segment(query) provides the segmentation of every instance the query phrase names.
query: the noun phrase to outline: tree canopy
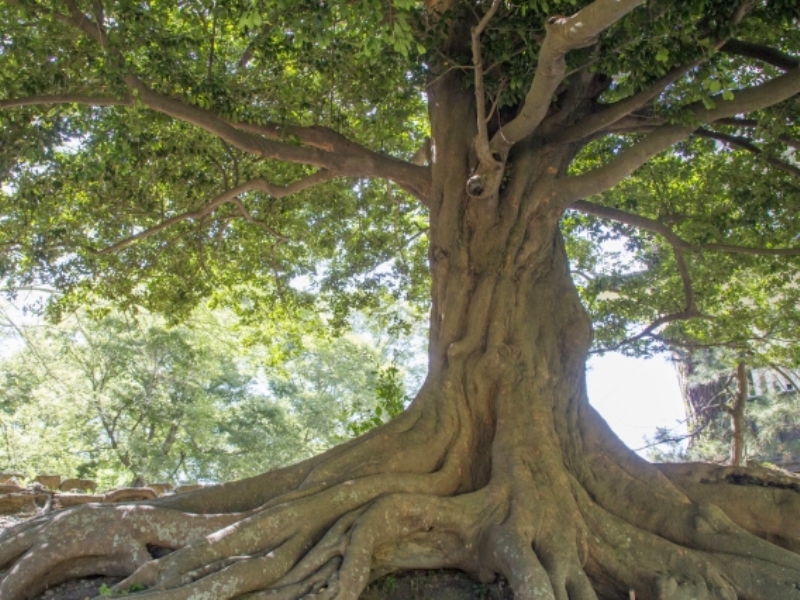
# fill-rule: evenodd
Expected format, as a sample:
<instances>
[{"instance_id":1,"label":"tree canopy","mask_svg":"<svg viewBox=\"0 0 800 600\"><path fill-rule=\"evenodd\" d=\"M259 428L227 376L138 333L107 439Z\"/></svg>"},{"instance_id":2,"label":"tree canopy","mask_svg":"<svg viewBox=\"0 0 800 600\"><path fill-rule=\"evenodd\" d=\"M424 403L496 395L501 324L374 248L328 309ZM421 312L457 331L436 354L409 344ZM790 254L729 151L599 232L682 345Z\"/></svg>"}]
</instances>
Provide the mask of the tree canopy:
<instances>
[{"instance_id":1,"label":"tree canopy","mask_svg":"<svg viewBox=\"0 0 800 600\"><path fill-rule=\"evenodd\" d=\"M310 277L338 315L355 302L376 305L382 292L425 301L425 207L408 193L427 200L427 169L402 162L424 147L428 129L424 98L431 78L450 69L462 73L465 86L475 85L473 57L441 44L446 28L489 4L414 2L199 2L186 4L123 2L55 7L21 0L3 4L2 71L2 277L15 285L36 282L56 285L77 300L90 292L177 316L208 296L246 284L255 292L234 292L263 307L307 302L309 288L298 290L298 277ZM548 136L585 145L570 172L593 172L615 154L622 156L597 174L618 181L646 158L669 146L658 138L694 136L652 161L624 183L591 200L593 176L574 177L577 202L564 230L572 234L576 272L597 273L605 239L623 234L636 260L607 268L602 276L578 281L593 312L600 347L614 347L630 337L652 342L664 331L654 328L642 336L644 324L667 324L674 340L744 340L754 330L775 333L795 320L796 291L783 291L777 312L774 291L793 279L797 234L797 101L769 108L770 87L791 87L797 60L789 53L798 43L795 2L704 2L654 3L621 19L591 48L568 53L561 81L601 74L600 112L586 124L555 132L556 114ZM543 15L567 14L588 2L496 4L481 39L485 75L481 84L492 109L491 129L515 116L532 81L545 32ZM551 90L559 106L569 101L560 83ZM433 5L446 12L432 19Z\"/></svg>"},{"instance_id":2,"label":"tree canopy","mask_svg":"<svg viewBox=\"0 0 800 600\"><path fill-rule=\"evenodd\" d=\"M644 353L675 346L723 346L745 353L754 342L781 347L783 331L797 324L798 191L800 7L795 0L466 0L216 1L6 0L0 6L0 174L0 275L10 288L45 284L65 292L54 313L98 295L127 307L141 305L178 320L205 297L255 319L320 310L336 327L354 307L375 309L391 298L429 309L428 375L407 409L384 424L297 465L186 495L125 507L99 505L41 518L0 535L0 564L12 567L0 583L0 596L18 600L69 577L108 572L124 576L117 591L148 587L148 599L302 597L308 594L355 600L374 576L406 569L459 568L486 582L505 575L516 597L526 600L593 600L634 595L660 599L800 598L797 481L765 470L707 465L652 465L625 449L588 402L584 375L587 352L625 346ZM74 545L58 537L77 529L103 532ZM396 397L387 371L384 392ZM614 254L626 246L633 258Z\"/></svg>"}]
</instances>

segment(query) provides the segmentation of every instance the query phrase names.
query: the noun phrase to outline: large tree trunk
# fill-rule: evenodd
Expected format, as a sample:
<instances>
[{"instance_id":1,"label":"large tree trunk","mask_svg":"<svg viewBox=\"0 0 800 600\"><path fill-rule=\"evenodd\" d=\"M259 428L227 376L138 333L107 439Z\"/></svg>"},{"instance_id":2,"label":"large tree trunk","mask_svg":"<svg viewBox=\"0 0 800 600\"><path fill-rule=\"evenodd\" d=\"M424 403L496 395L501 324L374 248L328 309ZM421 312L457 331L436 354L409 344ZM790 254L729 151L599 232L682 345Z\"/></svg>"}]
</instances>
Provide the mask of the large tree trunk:
<instances>
[{"instance_id":1,"label":"large tree trunk","mask_svg":"<svg viewBox=\"0 0 800 600\"><path fill-rule=\"evenodd\" d=\"M250 479L167 499L123 506L90 505L35 519L3 534L0 562L11 567L0 585L0 598L11 600L29 598L45 587L66 579L98 573L129 576L119 587L149 586L143 597L164 599L297 598L313 593L322 598L356 599L371 579L399 569L452 567L464 570L485 581L504 574L519 599L592 600L599 598L627 598L631 589L639 599L720 598L800 598L800 505L796 480L751 470L693 465L654 467L626 449L587 402L583 369L591 337L590 324L571 280L558 225L560 214L550 204L550 184L563 170L575 149L528 143L514 150L500 194L478 201L466 195L475 114L471 94L445 76L430 90L435 147L430 256L433 280L429 376L410 408L389 424L304 463Z\"/></svg>"}]
</instances>

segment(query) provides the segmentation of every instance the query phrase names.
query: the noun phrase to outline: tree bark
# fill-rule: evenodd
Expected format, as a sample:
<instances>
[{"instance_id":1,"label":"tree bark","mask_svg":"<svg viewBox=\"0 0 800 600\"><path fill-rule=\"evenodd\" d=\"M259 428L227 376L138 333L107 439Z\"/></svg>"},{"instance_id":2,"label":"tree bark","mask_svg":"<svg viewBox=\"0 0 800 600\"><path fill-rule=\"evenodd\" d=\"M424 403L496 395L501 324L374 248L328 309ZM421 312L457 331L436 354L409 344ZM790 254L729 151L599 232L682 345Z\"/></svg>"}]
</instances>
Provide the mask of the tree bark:
<instances>
[{"instance_id":1,"label":"tree bark","mask_svg":"<svg viewBox=\"0 0 800 600\"><path fill-rule=\"evenodd\" d=\"M743 465L745 438L745 429L746 425L744 411L748 393L747 367L745 361L740 361L737 366L736 376L737 384L737 393L732 407L730 412L732 431L731 454L731 465L736 466Z\"/></svg>"},{"instance_id":2,"label":"tree bark","mask_svg":"<svg viewBox=\"0 0 800 600\"><path fill-rule=\"evenodd\" d=\"M486 582L504 574L519 600L590 600L627 597L632 589L638 599L800 599L800 562L796 521L774 515L800 515L799 486L794 479L746 469L722 472L688 468L657 468L627 450L587 402L584 369L591 338L591 326L571 280L558 224L563 208L556 203L555 185L577 148L569 144L550 146L534 140L520 143L511 151L500 191L482 199L469 198L465 186L474 163L475 99L456 76L443 76L429 89L435 149L430 207L431 323L428 378L408 409L390 423L305 462L256 477L174 497L124 505L87 505L32 520L0 534L0 563L9 568L0 584L0 598L25 599L62 580L96 574L126 576L118 590L147 585L146 599L317 598L357 599L372 578L404 569L459 568Z\"/></svg>"}]
</instances>

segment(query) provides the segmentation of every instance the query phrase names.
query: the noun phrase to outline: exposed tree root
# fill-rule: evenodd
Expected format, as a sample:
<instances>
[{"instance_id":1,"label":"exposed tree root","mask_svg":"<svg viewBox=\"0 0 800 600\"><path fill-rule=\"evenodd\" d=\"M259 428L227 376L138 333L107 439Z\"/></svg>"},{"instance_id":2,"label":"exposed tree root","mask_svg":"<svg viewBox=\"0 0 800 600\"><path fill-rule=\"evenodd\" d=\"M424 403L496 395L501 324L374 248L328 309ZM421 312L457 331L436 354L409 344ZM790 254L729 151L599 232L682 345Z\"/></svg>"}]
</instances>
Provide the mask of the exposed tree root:
<instances>
[{"instance_id":1,"label":"exposed tree root","mask_svg":"<svg viewBox=\"0 0 800 600\"><path fill-rule=\"evenodd\" d=\"M21 600L68 579L94 574L126 576L116 589L147 586L137 597L155 600L320 598L357 599L371 580L389 572L408 569L458 568L488 582L503 574L520 600L593 600L626 596L631 588L639 599L800 599L800 557L792 552L798 543L795 523L800 495L795 479L756 470L690 466L659 468L619 452L613 440L605 437L603 425L582 422L597 417L589 410L578 418L578 430L600 432L578 438L588 459L575 464L555 433L557 414L537 411L496 422L490 475L482 481L475 469L476 430L459 410L420 420L414 409L398 423L328 455L328 459L298 466L302 479L285 471L278 476L295 483L249 496L263 501L255 508L218 514L198 514L172 507L175 498L124 505L90 504L40 516L1 534L0 563L11 566L0 584L0 598ZM433 420L448 434L427 446L431 431L412 429ZM221 486L213 490L218 506L238 508L249 504L215 495L231 487ZM154 560L153 548L173 550ZM770 518L755 520L762 511Z\"/></svg>"},{"instance_id":2,"label":"exposed tree root","mask_svg":"<svg viewBox=\"0 0 800 600\"><path fill-rule=\"evenodd\" d=\"M594 600L626 597L634 589L637 600L800 600L800 558L797 554L800 489L793 479L756 470L688 466L660 468L638 458L621 445L585 399L582 366L589 330L570 323L582 315L568 306L558 327L541 320L521 321L515 334L534 343L484 345L478 338L449 346L447 371L435 371L409 410L391 423L316 458L274 473L173 497L123 505L90 504L38 517L0 534L0 566L11 566L0 584L2 600L22 600L64 580L91 574L124 575L116 590L147 586L137 597L157 600L330 598L356 600L372 579L391 572L412 569L456 568L487 582L501 574L508 580L518 600ZM561 306L568 293L557 286L542 285L552 296L519 299L518 304ZM581 333L559 338L560 327ZM153 548L173 550L154 559Z\"/></svg>"},{"instance_id":3,"label":"exposed tree root","mask_svg":"<svg viewBox=\"0 0 800 600\"><path fill-rule=\"evenodd\" d=\"M271 488L264 477L158 500L124 505L89 504L38 517L1 534L0 564L11 566L0 583L0 598L21 600L68 579L94 574L125 576L116 590L147 586L137 597L153 600L330 598L355 600L375 577L403 569L457 568L487 582L503 574L520 600L590 600L625 597L632 588L638 599L675 600L800 599L800 557L792 552L798 545L796 521L800 492L795 479L757 470L720 468L692 465L658 468L624 452L587 405L571 420L579 434L568 445L559 434L558 411L536 410L504 418L501 404L514 394L502 386L493 388L499 406L492 440L455 401L433 413L418 404L398 421L327 455L278 473ZM203 508L221 514L199 514L191 510L201 499ZM153 548L173 550L154 559ZM489 448L490 461L475 454Z\"/></svg>"},{"instance_id":4,"label":"exposed tree root","mask_svg":"<svg viewBox=\"0 0 800 600\"><path fill-rule=\"evenodd\" d=\"M750 533L796 553L800 553L800 477L758 467L726 467L704 464L665 464L658 467L696 503L711 503L718 507L734 522Z\"/></svg>"},{"instance_id":5,"label":"exposed tree root","mask_svg":"<svg viewBox=\"0 0 800 600\"><path fill-rule=\"evenodd\" d=\"M91 503L112 503L154 499L158 497L158 493L153 489L146 487L140 488L124 488L112 490L106 493L102 494L64 493L55 494L54 497L62 507L67 507Z\"/></svg>"}]
</instances>

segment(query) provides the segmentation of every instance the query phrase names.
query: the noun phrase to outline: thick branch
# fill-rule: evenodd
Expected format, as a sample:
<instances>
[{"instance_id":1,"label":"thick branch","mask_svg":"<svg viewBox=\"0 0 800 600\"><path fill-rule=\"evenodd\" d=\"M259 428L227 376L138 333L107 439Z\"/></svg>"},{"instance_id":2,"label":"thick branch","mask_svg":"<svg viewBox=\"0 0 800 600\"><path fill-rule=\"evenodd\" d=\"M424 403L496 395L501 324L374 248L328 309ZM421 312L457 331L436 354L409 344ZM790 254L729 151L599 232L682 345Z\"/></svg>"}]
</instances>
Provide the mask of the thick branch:
<instances>
[{"instance_id":1,"label":"thick branch","mask_svg":"<svg viewBox=\"0 0 800 600\"><path fill-rule=\"evenodd\" d=\"M485 103L484 75L480 40L482 33L500 6L502 0L493 0L489 9L477 25L471 32L471 41L473 57L477 120L477 131L475 147L478 158L482 162L493 161L489 147L489 141L487 127L487 115Z\"/></svg>"},{"instance_id":2,"label":"thick branch","mask_svg":"<svg viewBox=\"0 0 800 600\"><path fill-rule=\"evenodd\" d=\"M589 116L560 132L553 140L559 143L566 143L583 139L610 126L644 106L659 96L663 91L706 59L702 59L673 69L649 88L615 103L600 111Z\"/></svg>"},{"instance_id":3,"label":"thick branch","mask_svg":"<svg viewBox=\"0 0 800 600\"><path fill-rule=\"evenodd\" d=\"M359 177L382 177L393 181L426 202L430 185L428 169L371 151L353 142L348 141L348 149L343 152L327 152L318 148L299 146L267 139L242 130L211 112L185 103L152 90L136 77L129 74L125 79L126 84L137 93L139 98L148 108L194 125L219 137L242 151L265 158L320 167L336 174Z\"/></svg>"},{"instance_id":4,"label":"thick branch","mask_svg":"<svg viewBox=\"0 0 800 600\"><path fill-rule=\"evenodd\" d=\"M781 170L797 177L800 177L800 168L789 163L763 153L763 151L750 140L746 138L722 133L704 129L698 129L695 133L695 135L719 141L729 146L746 150L760 157L767 163Z\"/></svg>"},{"instance_id":5,"label":"thick branch","mask_svg":"<svg viewBox=\"0 0 800 600\"><path fill-rule=\"evenodd\" d=\"M678 247L687 251L714 251L738 254L765 256L800 256L800 248L759 248L722 244L692 244L677 235L674 231L661 221L626 212L615 208L607 207L583 200L579 200L571 204L570 208L578 211L605 219L612 220L660 234L674 247Z\"/></svg>"},{"instance_id":6,"label":"thick branch","mask_svg":"<svg viewBox=\"0 0 800 600\"><path fill-rule=\"evenodd\" d=\"M716 123L723 125L746 128L753 128L757 127L759 123L756 119L748 119L733 117L728 118L718 119Z\"/></svg>"},{"instance_id":7,"label":"thick branch","mask_svg":"<svg viewBox=\"0 0 800 600\"><path fill-rule=\"evenodd\" d=\"M274 236L283 239L287 239L271 228L265 223L257 220L251 215L239 198L241 194L252 191L264 192L275 198L285 197L334 178L336 175L327 171L321 170L314 174L285 186L278 186L262 178L253 179L220 194L207 204L198 210L186 212L167 219L154 226L100 250L88 249L92 254L101 255L112 253L123 249L140 240L147 238L176 224L184 221L201 219L209 215L220 206L227 203L234 203L244 218L248 221L261 227Z\"/></svg>"},{"instance_id":8,"label":"thick branch","mask_svg":"<svg viewBox=\"0 0 800 600\"><path fill-rule=\"evenodd\" d=\"M262 125L256 124L230 121L226 120L228 124L237 129L278 141L293 142L331 152L341 152L352 151L359 146L330 128L318 126L306 127L287 125L270 122Z\"/></svg>"},{"instance_id":9,"label":"thick branch","mask_svg":"<svg viewBox=\"0 0 800 600\"><path fill-rule=\"evenodd\" d=\"M800 92L800 69L794 69L786 74L775 78L763 84L736 92L733 100L725 101L719 96L714 96L715 106L709 110L700 103L689 107L698 122L696 125L667 125L660 127L636 144L622 152L605 165L581 175L564 178L559 191L559 203L566 207L576 200L600 193L615 186L652 158L693 133L702 124L765 108L781 102Z\"/></svg>"},{"instance_id":10,"label":"thick branch","mask_svg":"<svg viewBox=\"0 0 800 600\"><path fill-rule=\"evenodd\" d=\"M759 127L759 122L755 119L746 119L733 117L729 118L718 119L715 123L740 128L748 128L750 129ZM794 138L785 134L781 134L777 137L780 141L797 150L800 150L800 139Z\"/></svg>"},{"instance_id":11,"label":"thick branch","mask_svg":"<svg viewBox=\"0 0 800 600\"><path fill-rule=\"evenodd\" d=\"M771 47L736 39L732 39L725 43L720 49L723 52L765 62L785 71L788 71L800 67L800 60L797 58Z\"/></svg>"},{"instance_id":12,"label":"thick branch","mask_svg":"<svg viewBox=\"0 0 800 600\"><path fill-rule=\"evenodd\" d=\"M265 132L254 135L209 111L198 108L152 90L134 74L123 77L126 84L148 108L202 128L243 151L265 158L314 166L331 171L339 175L370 178L379 177L391 180L426 203L428 199L430 187L430 169L374 152L342 137L339 141L335 150L325 151L318 147L305 147L283 142L273 141L279 133L279 128L266 126L266 130L274 129L268 140L264 138ZM70 15L47 9L45 10L55 18L81 31L99 43L104 50L108 50L108 40L101 23L97 23L81 11L74 0L65 0ZM320 132L313 133L313 128L294 128L290 134L311 139L322 137ZM93 104L94 96L71 95L71 101ZM8 0L14 6L25 8L18 0ZM100 105L109 104L108 98L99 97ZM124 64L121 55L115 51L120 64ZM15 106L17 101L7 101L9 106ZM329 142L332 137L329 133L324 135ZM97 19L103 12L98 11Z\"/></svg>"},{"instance_id":13,"label":"thick branch","mask_svg":"<svg viewBox=\"0 0 800 600\"><path fill-rule=\"evenodd\" d=\"M697 244L690 247L692 250L725 252L726 253L751 255L760 256L800 256L800 248L757 248L723 244Z\"/></svg>"},{"instance_id":14,"label":"thick branch","mask_svg":"<svg viewBox=\"0 0 800 600\"><path fill-rule=\"evenodd\" d=\"M108 48L108 40L101 24L95 22L86 14L81 11L74 0L64 0L69 10L70 15L69 18L54 11L53 13L58 19L79 29L91 37L96 41L104 48Z\"/></svg>"},{"instance_id":15,"label":"thick branch","mask_svg":"<svg viewBox=\"0 0 800 600\"><path fill-rule=\"evenodd\" d=\"M588 46L594 43L600 34L636 7L643 4L644 0L597 0L570 17L554 17L547 21L545 38L540 49L536 73L521 110L515 118L499 130L492 140L491 147L493 151L504 153L514 144L533 132L546 116L552 97L566 74L566 65L565 56L571 50Z\"/></svg>"}]
</instances>

